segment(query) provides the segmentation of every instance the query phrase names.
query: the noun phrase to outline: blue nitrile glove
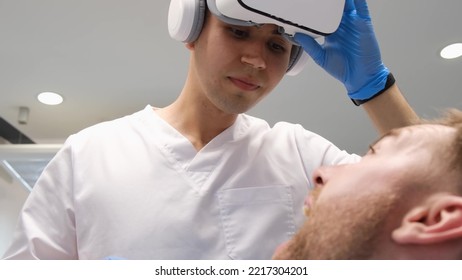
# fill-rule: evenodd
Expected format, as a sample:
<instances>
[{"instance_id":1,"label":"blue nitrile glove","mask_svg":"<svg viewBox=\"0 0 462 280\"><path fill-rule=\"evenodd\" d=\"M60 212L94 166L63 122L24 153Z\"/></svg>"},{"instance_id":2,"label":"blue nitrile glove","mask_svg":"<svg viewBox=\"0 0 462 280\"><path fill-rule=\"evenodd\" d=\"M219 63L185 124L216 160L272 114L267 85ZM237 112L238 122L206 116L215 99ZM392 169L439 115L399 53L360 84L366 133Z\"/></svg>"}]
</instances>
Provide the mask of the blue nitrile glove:
<instances>
[{"instance_id":1,"label":"blue nitrile glove","mask_svg":"<svg viewBox=\"0 0 462 280\"><path fill-rule=\"evenodd\" d=\"M342 82L346 88L350 98L356 100L366 100L371 98L385 88L389 71L382 63L380 51L374 32L366 1L364 0L346 0L344 12L339 28L335 33L325 37L324 43L321 45L314 39L307 35L300 33L295 34L295 39L312 58L314 61L335 78Z\"/></svg>"}]
</instances>

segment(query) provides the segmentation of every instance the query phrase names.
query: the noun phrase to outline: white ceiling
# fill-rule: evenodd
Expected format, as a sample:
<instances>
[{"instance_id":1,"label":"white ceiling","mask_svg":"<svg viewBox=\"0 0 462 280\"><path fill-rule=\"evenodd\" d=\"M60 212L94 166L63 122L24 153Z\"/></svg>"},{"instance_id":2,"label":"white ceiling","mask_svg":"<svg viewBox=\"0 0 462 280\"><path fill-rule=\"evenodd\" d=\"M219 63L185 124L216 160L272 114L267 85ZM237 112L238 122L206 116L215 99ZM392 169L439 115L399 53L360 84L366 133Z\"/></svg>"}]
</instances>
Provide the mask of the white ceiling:
<instances>
[{"instance_id":1,"label":"white ceiling","mask_svg":"<svg viewBox=\"0 0 462 280\"><path fill-rule=\"evenodd\" d=\"M141 109L147 104L162 107L173 101L183 85L188 59L188 51L182 44L169 38L166 26L169 1L127 0L0 0L0 115L38 143L60 143L69 135L93 124L128 114ZM436 116L439 109L447 107L462 108L462 59L447 61L437 56L442 47L450 43L462 41L461 26L462 0L427 1L423 0L369 0L369 5L385 63L394 73L400 87L411 104L420 115L426 117ZM354 106L346 96L342 85L311 63L298 77L286 77L277 90L250 112L273 123L277 121L287 121L299 123L329 139L339 146L353 152L362 153L376 136L362 109ZM52 107L40 104L35 97L41 91L53 91L63 94L65 101L62 105ZM20 106L30 107L30 118L27 125L18 125L18 110Z\"/></svg>"}]
</instances>

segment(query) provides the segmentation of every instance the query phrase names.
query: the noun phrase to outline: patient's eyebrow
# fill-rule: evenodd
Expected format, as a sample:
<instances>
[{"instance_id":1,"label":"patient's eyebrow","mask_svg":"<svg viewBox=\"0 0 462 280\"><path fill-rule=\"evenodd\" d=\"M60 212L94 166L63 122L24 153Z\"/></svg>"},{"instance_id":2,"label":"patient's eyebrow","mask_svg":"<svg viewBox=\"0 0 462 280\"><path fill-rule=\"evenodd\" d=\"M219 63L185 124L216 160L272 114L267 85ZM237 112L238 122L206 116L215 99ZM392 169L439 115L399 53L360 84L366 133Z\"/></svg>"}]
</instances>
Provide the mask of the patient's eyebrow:
<instances>
[{"instance_id":1,"label":"patient's eyebrow","mask_svg":"<svg viewBox=\"0 0 462 280\"><path fill-rule=\"evenodd\" d=\"M376 140L375 141L371 143L370 147L374 147L376 144L382 140L387 137L396 137L400 134L401 130L399 129L393 129L384 134Z\"/></svg>"}]
</instances>

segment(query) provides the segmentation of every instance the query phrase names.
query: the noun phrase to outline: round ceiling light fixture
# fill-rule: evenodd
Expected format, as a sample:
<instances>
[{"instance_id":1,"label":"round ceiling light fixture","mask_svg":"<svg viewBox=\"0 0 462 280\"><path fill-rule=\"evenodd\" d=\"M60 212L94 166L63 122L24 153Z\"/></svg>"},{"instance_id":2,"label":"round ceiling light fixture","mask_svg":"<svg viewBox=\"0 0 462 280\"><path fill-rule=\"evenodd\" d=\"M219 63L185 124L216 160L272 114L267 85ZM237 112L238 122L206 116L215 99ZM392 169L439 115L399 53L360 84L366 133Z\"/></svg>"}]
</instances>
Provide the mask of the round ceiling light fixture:
<instances>
[{"instance_id":1,"label":"round ceiling light fixture","mask_svg":"<svg viewBox=\"0 0 462 280\"><path fill-rule=\"evenodd\" d=\"M462 43L455 43L450 45L449 45L442 49L442 50L440 53L441 57L445 59L454 59L459 57L462 56Z\"/></svg>"},{"instance_id":2,"label":"round ceiling light fixture","mask_svg":"<svg viewBox=\"0 0 462 280\"><path fill-rule=\"evenodd\" d=\"M60 95L56 93L50 92L42 92L37 97L40 102L47 105L58 105L62 103L63 101L63 97Z\"/></svg>"}]
</instances>

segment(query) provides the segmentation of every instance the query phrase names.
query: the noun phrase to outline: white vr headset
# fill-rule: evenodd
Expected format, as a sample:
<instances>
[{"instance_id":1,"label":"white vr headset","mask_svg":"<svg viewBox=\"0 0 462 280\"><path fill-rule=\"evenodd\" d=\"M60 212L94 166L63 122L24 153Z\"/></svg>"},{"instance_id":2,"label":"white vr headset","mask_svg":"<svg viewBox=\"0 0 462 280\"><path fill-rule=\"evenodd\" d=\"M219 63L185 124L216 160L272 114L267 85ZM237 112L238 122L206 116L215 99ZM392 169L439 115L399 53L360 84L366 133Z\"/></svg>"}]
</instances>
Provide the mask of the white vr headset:
<instances>
[{"instance_id":1,"label":"white vr headset","mask_svg":"<svg viewBox=\"0 0 462 280\"><path fill-rule=\"evenodd\" d=\"M171 0L168 18L168 25L170 36L178 41L187 42L192 42L197 39L201 31L207 8L222 21L232 25L251 26L265 24L274 24L280 26L282 32L290 39L297 32L308 34L314 38L331 34L337 30L343 14L345 0ZM301 71L308 60L308 55L299 47L293 49L287 75L296 75Z\"/></svg>"}]
</instances>

